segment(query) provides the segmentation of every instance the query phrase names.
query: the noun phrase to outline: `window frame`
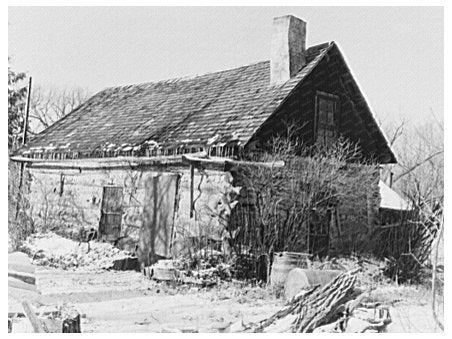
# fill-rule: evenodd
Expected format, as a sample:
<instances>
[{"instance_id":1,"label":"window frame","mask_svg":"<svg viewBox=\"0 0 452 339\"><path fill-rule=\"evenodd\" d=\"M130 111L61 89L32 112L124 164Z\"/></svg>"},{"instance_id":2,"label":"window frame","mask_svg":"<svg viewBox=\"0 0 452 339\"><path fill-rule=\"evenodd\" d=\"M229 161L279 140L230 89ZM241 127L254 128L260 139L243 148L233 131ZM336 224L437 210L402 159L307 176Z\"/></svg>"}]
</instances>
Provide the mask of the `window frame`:
<instances>
[{"instance_id":1,"label":"window frame","mask_svg":"<svg viewBox=\"0 0 452 339\"><path fill-rule=\"evenodd\" d=\"M340 117L340 100L339 96L329 93L321 91L316 91L315 100L314 128L314 144L318 144L319 119L320 117L319 111L320 107L320 99L326 99L334 102L335 108L334 106L333 117L334 124L333 138L337 138L339 133ZM321 145L326 146L325 141L323 141ZM328 122L328 115L326 119ZM327 121L326 125L329 125Z\"/></svg>"}]
</instances>

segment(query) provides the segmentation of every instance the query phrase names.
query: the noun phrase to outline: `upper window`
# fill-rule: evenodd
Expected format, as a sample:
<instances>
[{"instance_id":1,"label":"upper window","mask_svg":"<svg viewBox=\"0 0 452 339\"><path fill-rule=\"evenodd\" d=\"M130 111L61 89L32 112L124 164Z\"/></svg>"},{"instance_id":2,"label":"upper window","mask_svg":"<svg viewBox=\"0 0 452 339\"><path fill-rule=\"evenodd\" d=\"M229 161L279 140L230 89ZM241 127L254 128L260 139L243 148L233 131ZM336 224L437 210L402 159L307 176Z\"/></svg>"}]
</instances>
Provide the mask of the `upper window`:
<instances>
[{"instance_id":1,"label":"upper window","mask_svg":"<svg viewBox=\"0 0 452 339\"><path fill-rule=\"evenodd\" d=\"M331 145L337 137L338 133L339 98L337 96L330 94L322 92L317 92L316 101L315 130L315 143L322 145Z\"/></svg>"}]
</instances>

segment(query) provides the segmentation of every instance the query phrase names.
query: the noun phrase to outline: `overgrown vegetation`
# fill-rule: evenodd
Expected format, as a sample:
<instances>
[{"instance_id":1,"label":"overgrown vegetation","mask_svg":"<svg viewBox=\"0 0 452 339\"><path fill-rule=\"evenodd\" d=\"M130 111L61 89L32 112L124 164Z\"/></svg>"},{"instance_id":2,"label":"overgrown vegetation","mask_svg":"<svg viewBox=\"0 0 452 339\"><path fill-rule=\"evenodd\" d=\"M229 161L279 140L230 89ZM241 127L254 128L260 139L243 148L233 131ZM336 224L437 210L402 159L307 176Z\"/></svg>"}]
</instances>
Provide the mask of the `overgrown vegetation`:
<instances>
[{"instance_id":1,"label":"overgrown vegetation","mask_svg":"<svg viewBox=\"0 0 452 339\"><path fill-rule=\"evenodd\" d=\"M393 266L392 276L399 278L403 281L412 281L416 282L429 279L431 283L432 307L432 313L437 324L440 328L444 328L437 315L442 304L438 305L437 300L443 298L443 285L444 259L443 247L444 241L443 237L444 221L443 211L444 207L444 123L443 116L432 111L428 120L415 124L403 120L397 125L390 125L385 128L390 138L390 143L398 157L398 164L386 168L384 174L388 182L392 182L394 188L411 202L414 212L406 222L400 222L392 232L399 237L398 244L404 250L392 259ZM405 234L404 238L399 236Z\"/></svg>"},{"instance_id":2,"label":"overgrown vegetation","mask_svg":"<svg viewBox=\"0 0 452 339\"><path fill-rule=\"evenodd\" d=\"M330 247L330 224L335 210L344 199L351 200L358 198L370 199L368 190L378 183L378 169L376 165L362 160L358 146L343 139L328 147L307 146L300 143L296 138L292 138L290 129L287 136L273 138L270 149L259 157L259 164L249 165L237 170L240 180L239 185L243 186L239 203L233 214L230 233L234 235L230 242L239 258L250 257L256 262L255 274L268 277L274 252L288 251L309 252L321 255L327 255ZM364 227L353 234L343 242L355 250L364 248L369 245L369 234L362 234L368 227Z\"/></svg>"},{"instance_id":3,"label":"overgrown vegetation","mask_svg":"<svg viewBox=\"0 0 452 339\"><path fill-rule=\"evenodd\" d=\"M432 257L433 245L443 241L440 237L443 221L444 189L444 158L443 154L444 140L444 123L442 118L431 112L431 118L427 123L413 124L403 120L396 126L392 125L386 127L387 133L390 137L390 143L397 155L398 164L387 166L383 172L383 178L392 183L392 187L411 203L412 211L402 215L400 219L389 227L381 230L381 243L392 248L389 255L388 251L382 251L381 255L387 256L390 262L388 274L399 282L419 282L425 279L426 271L433 266ZM439 261L443 260L442 249L440 245Z\"/></svg>"},{"instance_id":4,"label":"overgrown vegetation","mask_svg":"<svg viewBox=\"0 0 452 339\"><path fill-rule=\"evenodd\" d=\"M9 161L8 166L8 224L9 248L13 250L17 250L26 238L35 231L35 224L29 213L30 205L26 194L19 194L19 180L20 164ZM28 176L26 172L25 175L24 181L28 181Z\"/></svg>"},{"instance_id":5,"label":"overgrown vegetation","mask_svg":"<svg viewBox=\"0 0 452 339\"><path fill-rule=\"evenodd\" d=\"M24 112L26 104L27 91L27 87L24 81L26 74L22 72L15 72L8 66L8 150L11 152L21 145L22 141L22 136L24 125Z\"/></svg>"},{"instance_id":6,"label":"overgrown vegetation","mask_svg":"<svg viewBox=\"0 0 452 339\"><path fill-rule=\"evenodd\" d=\"M8 224L9 246L12 250L17 249L25 238L35 231L38 226L44 231L52 228L47 219L47 209L43 218L44 224L37 226L31 216L30 204L27 197L29 174L24 164L15 163L8 160ZM29 135L33 135L67 114L73 109L86 100L88 95L86 91L79 89L72 91L46 91L39 87L32 92L30 107L30 120L26 130ZM24 124L28 89L26 81L27 73L17 72L8 67L8 147L9 155L13 154L23 143L25 123ZM43 205L49 204L47 200L51 198L51 192L43 192ZM67 218L64 214L59 222L64 223Z\"/></svg>"},{"instance_id":7,"label":"overgrown vegetation","mask_svg":"<svg viewBox=\"0 0 452 339\"><path fill-rule=\"evenodd\" d=\"M9 248L13 249L17 249L25 238L34 231L34 223L27 213L29 203L26 196L22 194L23 186L23 182L27 180L27 173L21 178L21 173L22 169L20 164L13 163L8 159L8 224ZM21 72L15 72L8 66L8 151L11 155L22 143L24 124L24 114L26 103L27 91L27 87L24 81L26 74Z\"/></svg>"}]
</instances>

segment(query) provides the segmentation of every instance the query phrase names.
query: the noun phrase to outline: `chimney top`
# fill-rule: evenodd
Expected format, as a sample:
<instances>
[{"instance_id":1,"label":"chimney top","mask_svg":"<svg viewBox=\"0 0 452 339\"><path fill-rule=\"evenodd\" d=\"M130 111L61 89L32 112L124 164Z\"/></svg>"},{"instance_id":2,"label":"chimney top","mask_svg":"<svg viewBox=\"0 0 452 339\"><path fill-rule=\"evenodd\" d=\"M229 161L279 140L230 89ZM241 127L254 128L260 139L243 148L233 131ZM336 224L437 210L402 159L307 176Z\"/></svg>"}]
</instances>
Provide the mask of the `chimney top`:
<instances>
[{"instance_id":1,"label":"chimney top","mask_svg":"<svg viewBox=\"0 0 452 339\"><path fill-rule=\"evenodd\" d=\"M271 85L280 84L285 82L295 75L302 67L306 65L306 22L292 15L273 18L273 29L271 45Z\"/></svg>"}]
</instances>

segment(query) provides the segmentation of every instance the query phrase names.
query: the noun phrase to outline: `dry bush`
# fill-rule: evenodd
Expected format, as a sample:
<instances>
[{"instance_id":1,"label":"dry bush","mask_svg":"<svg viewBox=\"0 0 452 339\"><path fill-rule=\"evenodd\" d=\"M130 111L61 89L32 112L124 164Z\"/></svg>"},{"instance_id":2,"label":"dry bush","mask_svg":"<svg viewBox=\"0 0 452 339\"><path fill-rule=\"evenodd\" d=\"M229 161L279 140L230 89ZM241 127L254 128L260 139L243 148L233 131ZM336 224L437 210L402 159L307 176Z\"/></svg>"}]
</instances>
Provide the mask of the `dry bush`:
<instances>
[{"instance_id":1,"label":"dry bush","mask_svg":"<svg viewBox=\"0 0 452 339\"><path fill-rule=\"evenodd\" d=\"M27 171L24 171L24 173L22 189L19 190L20 172L20 164L9 161L8 166L8 226L9 250L17 250L26 238L35 231L35 225L33 220L30 215L30 205L26 195L29 177Z\"/></svg>"},{"instance_id":2,"label":"dry bush","mask_svg":"<svg viewBox=\"0 0 452 339\"><path fill-rule=\"evenodd\" d=\"M431 112L431 119L418 124L410 124L404 120L398 127L391 126L387 127L388 135L393 135L391 144L396 152L398 160L398 164L386 166L382 176L389 178L392 171L393 188L397 191L411 203L412 211L401 213L399 220L390 227L382 228L376 236L381 244L379 255L390 259L387 274L398 282L422 282L431 273L425 269L431 267L431 259L434 241L439 233L443 213L444 187L444 123L442 118ZM439 253L439 261L442 262L442 253Z\"/></svg>"},{"instance_id":3,"label":"dry bush","mask_svg":"<svg viewBox=\"0 0 452 339\"><path fill-rule=\"evenodd\" d=\"M287 137L277 137L272 140L270 150L262 154L259 159L260 165L253 164L238 170L243 192L231 228L238 234L233 241L233 247L237 253L251 256L262 265L262 258L265 259L266 276L268 277L273 253L283 251L311 252L325 256L328 252L328 243L324 246L310 243L309 234L313 231L308 229L312 220L317 217L323 216L343 199L352 199L363 193L376 179L377 167L370 163L364 164L359 150L357 146L345 140L339 140L329 147L307 146L299 143L289 132ZM256 271L262 271L262 267L256 267Z\"/></svg>"}]
</instances>

